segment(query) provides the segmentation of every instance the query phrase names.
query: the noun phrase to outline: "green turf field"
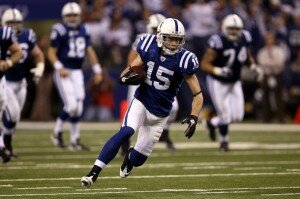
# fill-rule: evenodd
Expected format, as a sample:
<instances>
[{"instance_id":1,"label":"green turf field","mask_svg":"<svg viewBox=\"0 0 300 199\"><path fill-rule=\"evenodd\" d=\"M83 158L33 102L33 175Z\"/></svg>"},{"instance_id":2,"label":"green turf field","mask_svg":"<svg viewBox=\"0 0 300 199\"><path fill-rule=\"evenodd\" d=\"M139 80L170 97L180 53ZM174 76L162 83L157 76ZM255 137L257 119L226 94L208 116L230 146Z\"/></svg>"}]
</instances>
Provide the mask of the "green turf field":
<instances>
[{"instance_id":1,"label":"green turf field","mask_svg":"<svg viewBox=\"0 0 300 199\"><path fill-rule=\"evenodd\" d=\"M176 152L168 152L163 144L158 144L156 149L143 167L135 168L130 176L126 179L120 179L118 170L122 160L119 156L104 170L96 183L89 189L82 189L79 179L88 172L98 155L98 151L105 141L114 131L102 128L98 131L82 131L82 140L93 148L91 152L74 152L67 150L63 151L55 148L51 143L49 137L52 130L19 130L15 139L15 149L20 157L7 164L0 164L0 198L107 198L111 199L130 198L168 198L172 199L203 198L226 198L231 199L244 198L300 198L300 130L266 130L267 126L260 131L258 127L254 132L246 127L242 130L231 132L231 153L219 153L217 150L218 144L209 142L206 131L200 131L190 140L186 140L180 131L172 130L171 135L178 148ZM68 132L64 136L68 141Z\"/></svg>"}]
</instances>

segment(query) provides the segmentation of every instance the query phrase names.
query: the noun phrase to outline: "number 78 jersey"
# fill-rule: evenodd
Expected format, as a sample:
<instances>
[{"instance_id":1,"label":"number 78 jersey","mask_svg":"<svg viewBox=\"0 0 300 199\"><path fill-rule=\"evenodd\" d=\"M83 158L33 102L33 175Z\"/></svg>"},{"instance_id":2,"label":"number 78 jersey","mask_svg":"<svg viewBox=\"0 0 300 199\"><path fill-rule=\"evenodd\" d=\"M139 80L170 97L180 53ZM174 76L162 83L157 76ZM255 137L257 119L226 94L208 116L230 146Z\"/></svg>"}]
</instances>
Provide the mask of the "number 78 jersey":
<instances>
[{"instance_id":1,"label":"number 78 jersey","mask_svg":"<svg viewBox=\"0 0 300 199\"><path fill-rule=\"evenodd\" d=\"M66 68L73 69L81 69L84 59L86 52L86 48L91 45L90 35L88 30L85 25L80 25L77 29L73 29L65 24L58 23L53 26L51 32L50 36L51 42L51 46L57 48L58 50L57 54L58 58Z\"/></svg>"},{"instance_id":2,"label":"number 78 jersey","mask_svg":"<svg viewBox=\"0 0 300 199\"><path fill-rule=\"evenodd\" d=\"M161 48L157 47L156 36L148 34L142 37L141 37L137 45L137 51L141 57L144 64L143 68L147 73L146 79L139 87L136 91L135 96L144 105L148 111L156 116L160 117L164 117L168 116L171 110L174 99L184 79L184 75L193 75L198 69L199 64L197 59L194 53L190 52L185 49L183 49L179 52L173 55L166 55L162 54Z\"/></svg>"}]
</instances>

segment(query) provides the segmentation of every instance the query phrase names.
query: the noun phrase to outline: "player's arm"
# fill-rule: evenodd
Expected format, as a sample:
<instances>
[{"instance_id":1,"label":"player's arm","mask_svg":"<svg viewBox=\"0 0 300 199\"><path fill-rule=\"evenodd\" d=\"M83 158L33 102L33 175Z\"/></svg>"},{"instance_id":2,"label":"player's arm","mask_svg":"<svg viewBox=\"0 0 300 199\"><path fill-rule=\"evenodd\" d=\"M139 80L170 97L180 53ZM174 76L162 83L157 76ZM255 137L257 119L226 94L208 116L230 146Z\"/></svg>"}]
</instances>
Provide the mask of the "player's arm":
<instances>
[{"instance_id":1,"label":"player's arm","mask_svg":"<svg viewBox=\"0 0 300 199\"><path fill-rule=\"evenodd\" d=\"M132 48L131 47L130 53L129 51L127 62L127 66L129 66L139 54L138 53L137 51Z\"/></svg>"},{"instance_id":2,"label":"player's arm","mask_svg":"<svg viewBox=\"0 0 300 199\"><path fill-rule=\"evenodd\" d=\"M5 60L1 60L0 63L0 71L5 71L11 67L21 59L23 55L22 52L21 48L17 42L13 42L9 47L8 49L11 53L11 55L9 59Z\"/></svg>"},{"instance_id":3,"label":"player's arm","mask_svg":"<svg viewBox=\"0 0 300 199\"><path fill-rule=\"evenodd\" d=\"M203 98L202 93L199 82L195 74L191 75L187 75L184 77L193 95L192 108L191 112L189 117L185 118L182 122L183 123L188 123L188 127L184 133L187 138L188 138L192 137L196 129L196 125L198 120L198 116L200 113L203 103Z\"/></svg>"},{"instance_id":4,"label":"player's arm","mask_svg":"<svg viewBox=\"0 0 300 199\"><path fill-rule=\"evenodd\" d=\"M47 53L47 56L50 62L54 67L55 70L59 71L60 75L63 77L67 77L69 75L69 71L65 68L64 67L63 65L59 60L57 56L58 48L51 46L50 46Z\"/></svg>"},{"instance_id":5,"label":"player's arm","mask_svg":"<svg viewBox=\"0 0 300 199\"><path fill-rule=\"evenodd\" d=\"M250 67L251 70L255 71L256 75L256 80L259 82L263 80L263 78L264 74L262 69L257 65L250 49L247 49L247 60L246 64Z\"/></svg>"},{"instance_id":6,"label":"player's arm","mask_svg":"<svg viewBox=\"0 0 300 199\"><path fill-rule=\"evenodd\" d=\"M120 83L122 84L133 85L137 85L139 84L141 80L138 74L132 72L133 70L132 68L138 67L142 67L143 66L143 62L141 57L138 53L137 55L133 60L122 72L120 76ZM139 69L142 70L144 69Z\"/></svg>"},{"instance_id":7,"label":"player's arm","mask_svg":"<svg viewBox=\"0 0 300 199\"><path fill-rule=\"evenodd\" d=\"M94 74L94 82L95 84L99 84L102 80L103 78L101 65L100 65L96 54L93 48L91 47L93 46L88 46L86 51L88 60L92 67Z\"/></svg>"},{"instance_id":8,"label":"player's arm","mask_svg":"<svg viewBox=\"0 0 300 199\"><path fill-rule=\"evenodd\" d=\"M31 69L30 72L34 74L34 81L37 83L42 76L44 71L45 65L45 59L42 51L39 46L35 45L31 52L32 55L35 61L36 65L36 67Z\"/></svg>"},{"instance_id":9,"label":"player's arm","mask_svg":"<svg viewBox=\"0 0 300 199\"><path fill-rule=\"evenodd\" d=\"M217 52L213 49L208 47L201 61L201 69L205 72L218 76L223 77L230 77L232 74L232 72L230 68L226 67L221 68L219 67L214 66L213 64L217 57Z\"/></svg>"}]
</instances>

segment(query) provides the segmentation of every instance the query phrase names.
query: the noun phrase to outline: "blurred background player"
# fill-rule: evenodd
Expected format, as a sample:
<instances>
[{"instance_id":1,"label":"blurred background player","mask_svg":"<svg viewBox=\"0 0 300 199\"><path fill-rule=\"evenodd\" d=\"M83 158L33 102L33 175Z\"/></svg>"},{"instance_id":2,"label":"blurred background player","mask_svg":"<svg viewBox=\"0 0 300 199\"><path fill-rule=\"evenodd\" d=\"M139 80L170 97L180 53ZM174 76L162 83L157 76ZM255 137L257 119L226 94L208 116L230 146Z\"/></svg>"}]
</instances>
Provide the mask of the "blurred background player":
<instances>
[{"instance_id":1,"label":"blurred background player","mask_svg":"<svg viewBox=\"0 0 300 199\"><path fill-rule=\"evenodd\" d=\"M147 35L147 34L151 34L156 35L157 33L157 28L160 23L164 20L167 19L161 14L152 14L149 18L147 24L146 29L147 27L147 33L141 33L143 34L139 34L133 44L132 44L130 52L129 52L127 65L130 65L134 59L138 56L137 47L138 42L141 37ZM175 98L172 108L171 113L167 122L165 126L159 141L165 142L167 146L167 148L171 150L175 150L175 148L172 141L169 136L169 129L170 123L174 121L175 120L178 109L178 101L176 97ZM133 85L129 85L128 89L127 100L130 104L134 97L135 92L138 87L138 86ZM129 148L130 144L130 140L127 141L129 142L125 142L122 146L122 154L126 154Z\"/></svg>"},{"instance_id":2,"label":"blurred background player","mask_svg":"<svg viewBox=\"0 0 300 199\"><path fill-rule=\"evenodd\" d=\"M123 163L120 168L120 177L126 178L131 172L134 167L142 166L150 155L156 143L159 139L170 114L174 99L184 79L191 89L193 96L192 109L189 116L181 122L189 124L184 134L188 138L192 137L195 131L199 113L202 107L203 101L201 89L195 73L198 69L198 65L197 56L181 47L185 44L185 29L180 21L172 18L168 18L159 25L157 36L149 34L142 37L139 41L137 47L138 56L130 64L121 74L121 81L125 84L135 84L134 78L130 78L131 74L131 67L143 67L143 70L147 71L147 76L145 81L139 82L140 84L128 109L121 128L118 132L107 141L95 162L94 166L87 176L82 177L81 181L83 186L90 187L96 180L99 174L116 155L122 144L127 140L136 132L138 132L138 137L135 146L130 148L124 159Z\"/></svg>"},{"instance_id":3,"label":"blurred background player","mask_svg":"<svg viewBox=\"0 0 300 199\"><path fill-rule=\"evenodd\" d=\"M81 23L81 9L77 3L72 2L65 4L62 10L63 23L55 24L52 28L50 37L51 39L51 45L48 51L48 57L55 69L54 76L54 80L62 101L63 103L63 109L57 119L53 134L51 137L54 144L60 148L65 148L64 142L62 136L64 121L68 120L71 123L70 138L71 143L70 150L89 150L89 148L82 144L80 140L80 130L79 121L83 111L83 102L85 95L83 73L81 68L86 55L94 72L94 83L99 84L102 79L102 70L95 53L92 47L89 32L85 25Z\"/></svg>"},{"instance_id":4,"label":"blurred background player","mask_svg":"<svg viewBox=\"0 0 300 199\"><path fill-rule=\"evenodd\" d=\"M32 29L22 28L23 17L20 11L16 9L9 9L4 12L2 19L2 25L5 26L5 25L13 28L16 34L17 40L22 50L23 54L22 59L13 67L7 70L5 74L6 84L6 91L7 99L2 120L3 124L4 141L5 147L9 152L9 155L16 157L16 155L13 151L12 142L12 137L15 132L17 123L20 120L22 108L23 108L27 94L27 84L26 77L29 67L24 64L29 55L31 54L35 61L36 67L30 70L31 73L33 73L35 83L38 83L38 81L41 77L43 73L45 65L44 62L44 56L40 48L36 44L36 37L35 33Z\"/></svg>"},{"instance_id":5,"label":"blurred background player","mask_svg":"<svg viewBox=\"0 0 300 199\"><path fill-rule=\"evenodd\" d=\"M11 27L3 26L4 27L0 27L0 117L2 116L2 112L4 108L5 104L7 100L6 95L6 90L5 92L6 87L4 75L6 71L10 68L21 59L22 55L22 51L18 43L13 30ZM3 162L7 162L11 159L10 158L9 154L6 153L4 144L3 139L3 133L1 127L0 129L0 155L2 159ZM11 57L7 58L7 54L9 50L10 52L10 56Z\"/></svg>"},{"instance_id":6,"label":"blurred background player","mask_svg":"<svg viewBox=\"0 0 300 199\"><path fill-rule=\"evenodd\" d=\"M252 38L249 32L243 29L243 23L240 17L234 14L230 14L224 18L222 25L222 33L212 35L208 41L209 46L205 53L201 62L201 69L209 74L207 79L208 83L208 89L212 99L217 114L218 115L207 121L207 126L212 140L215 140L215 128L218 127L220 135L220 151L229 151L228 144L229 139L228 134L228 127L230 123L241 121L244 115L244 99L240 77L241 67L246 64L253 70L257 72L257 78L258 80L262 79L261 69L257 67L249 49L252 41Z\"/></svg>"}]
</instances>

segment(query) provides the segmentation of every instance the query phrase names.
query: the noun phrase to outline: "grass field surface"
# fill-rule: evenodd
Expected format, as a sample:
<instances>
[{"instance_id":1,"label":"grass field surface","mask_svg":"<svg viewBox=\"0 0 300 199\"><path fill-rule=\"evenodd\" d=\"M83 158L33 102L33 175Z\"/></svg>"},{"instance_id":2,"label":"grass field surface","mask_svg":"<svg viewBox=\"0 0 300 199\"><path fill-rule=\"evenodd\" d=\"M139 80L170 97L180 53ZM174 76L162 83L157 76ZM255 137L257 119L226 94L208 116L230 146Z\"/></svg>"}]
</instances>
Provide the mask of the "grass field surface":
<instances>
[{"instance_id":1,"label":"grass field surface","mask_svg":"<svg viewBox=\"0 0 300 199\"><path fill-rule=\"evenodd\" d=\"M218 148L218 143L213 143L208 140L208 136L203 126L199 125L199 129L189 141L183 135L183 127L174 124L170 134L177 148L175 152L168 151L163 143L159 143L145 165L139 168L135 168L130 176L124 180L119 177L119 167L123 159L118 155L101 174L96 183L89 189L83 189L79 179L89 171L105 141L117 130L119 124L83 124L83 129L81 133L83 142L92 147L90 152L76 152L68 150L60 150L54 147L50 141L51 128L54 123L22 123L14 139L14 145L19 157L6 164L0 164L0 198L102 198L116 199L125 198L159 198L185 199L189 198L198 199L212 199L226 198L230 199L243 198L255 199L260 198L300 198L300 126L284 125L250 125L244 124L232 126L230 149L229 153L219 153ZM66 130L64 137L68 144L69 134ZM135 141L135 137L131 140Z\"/></svg>"}]
</instances>

